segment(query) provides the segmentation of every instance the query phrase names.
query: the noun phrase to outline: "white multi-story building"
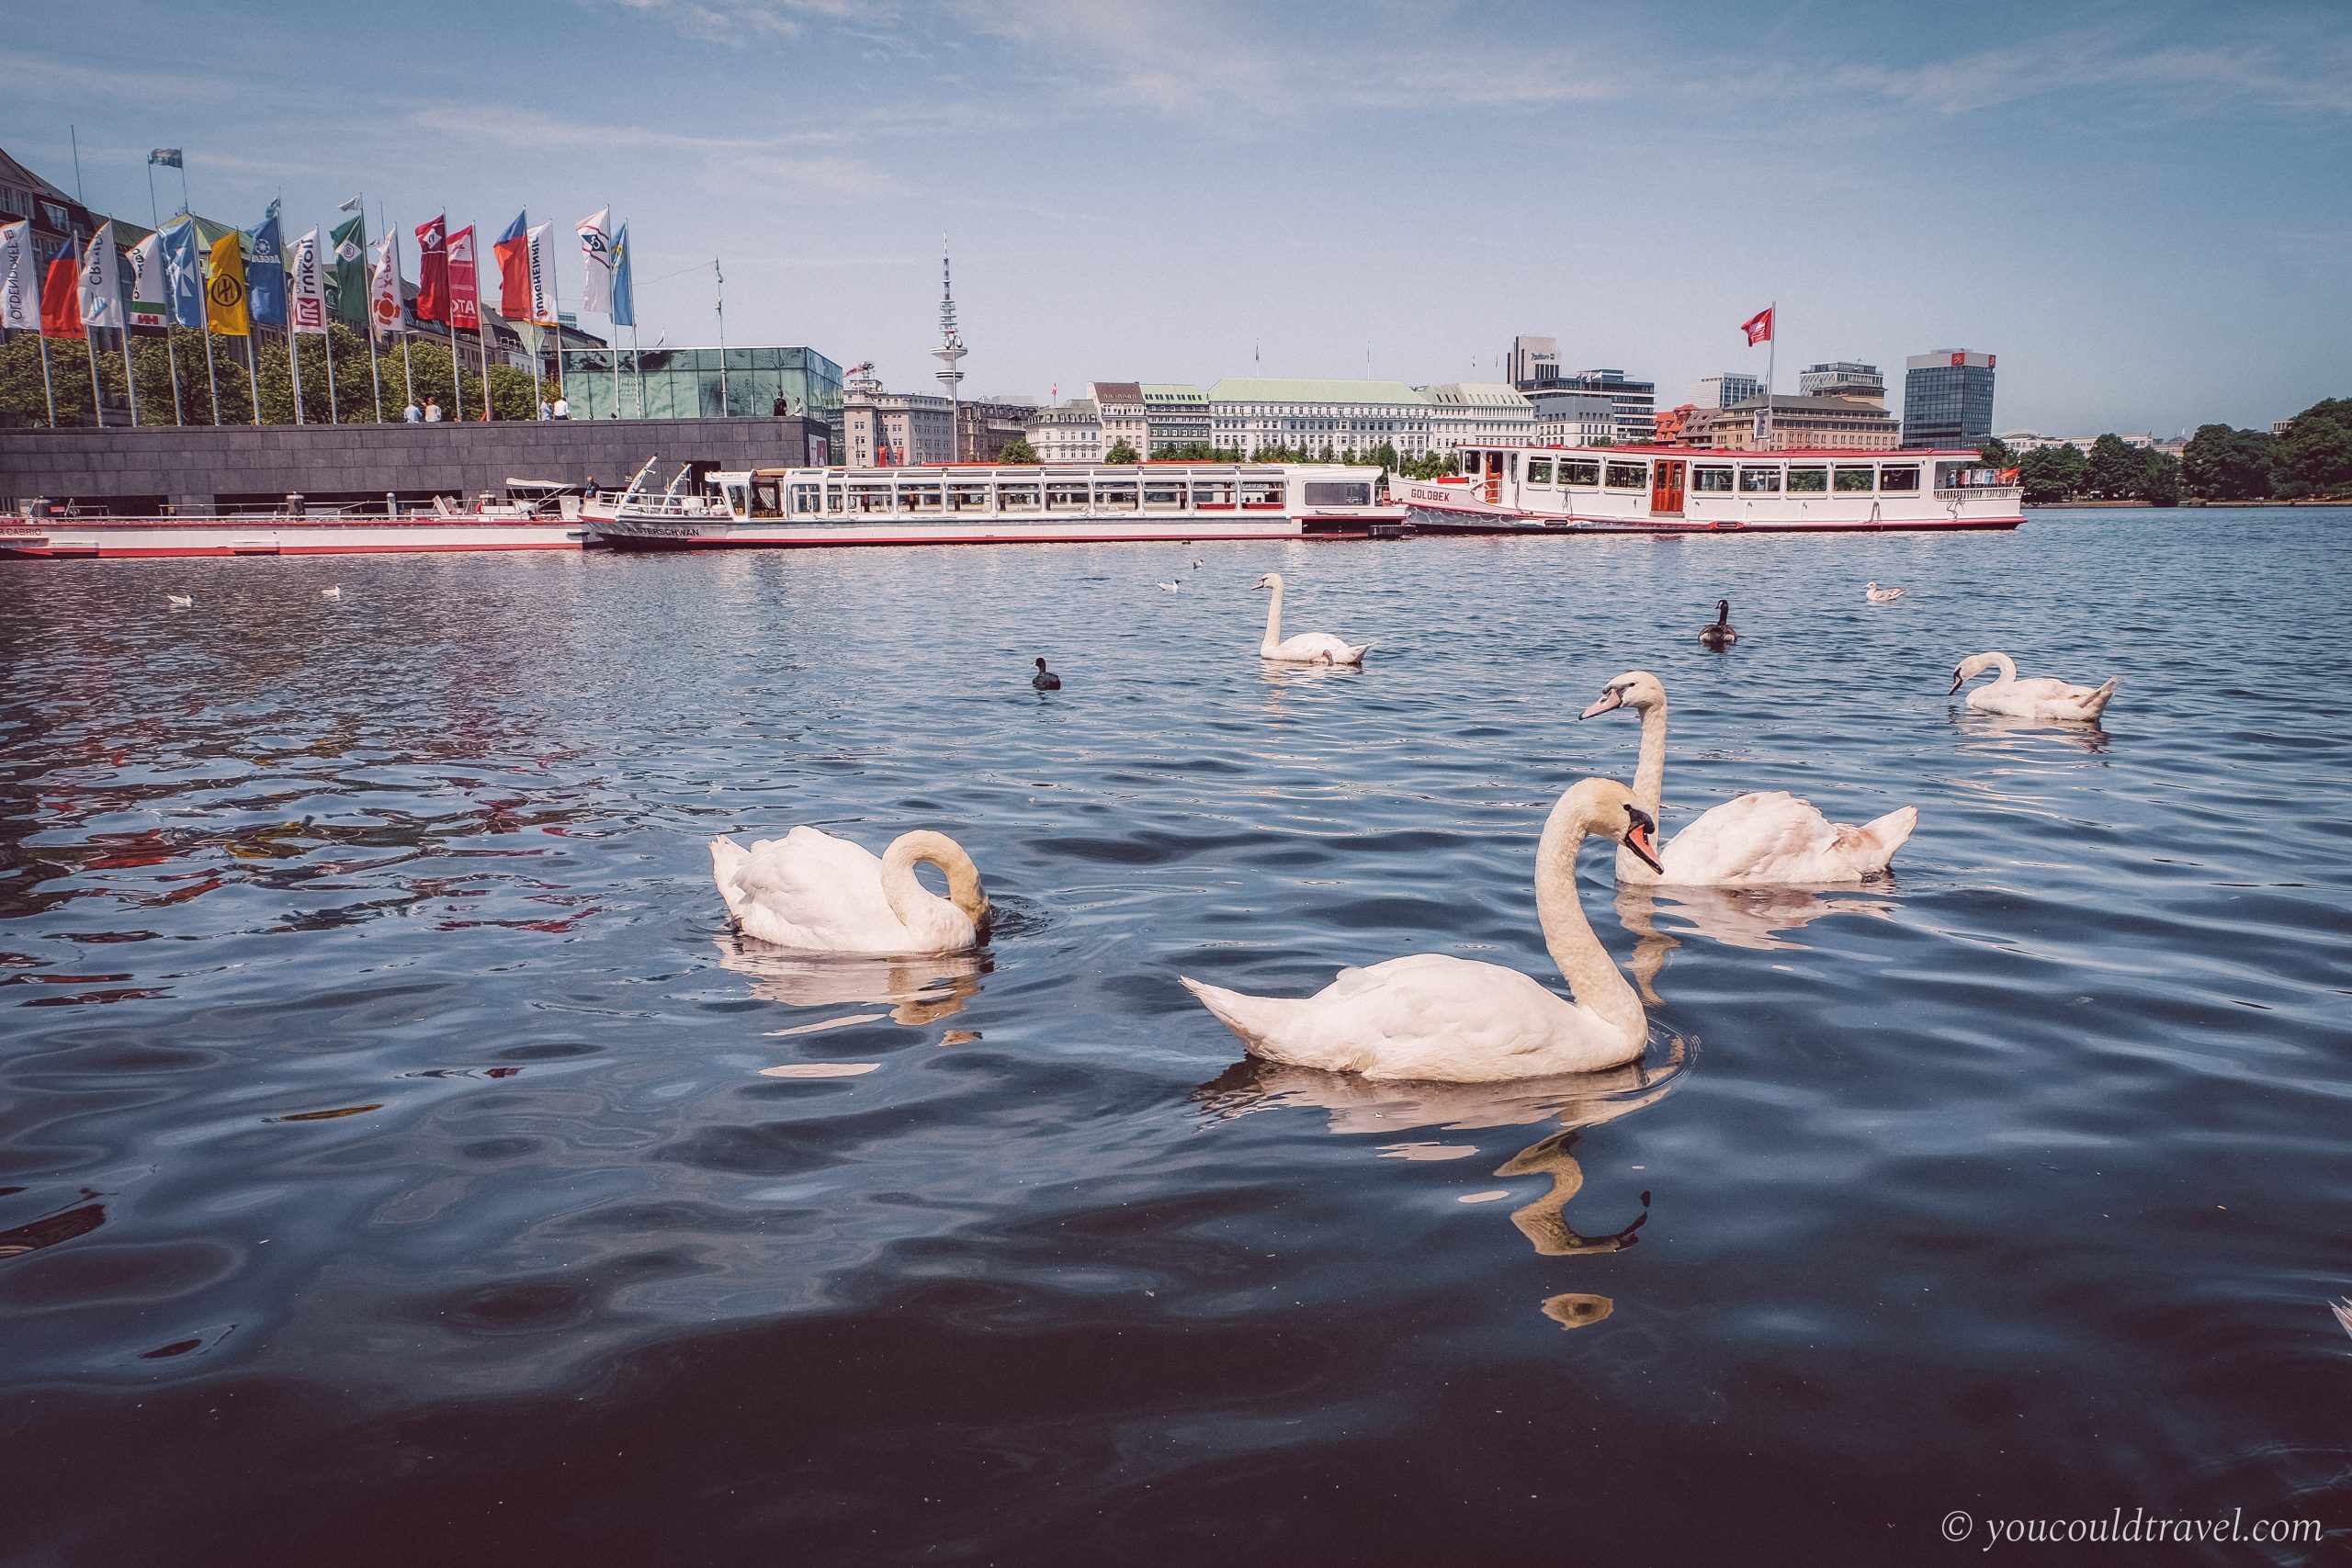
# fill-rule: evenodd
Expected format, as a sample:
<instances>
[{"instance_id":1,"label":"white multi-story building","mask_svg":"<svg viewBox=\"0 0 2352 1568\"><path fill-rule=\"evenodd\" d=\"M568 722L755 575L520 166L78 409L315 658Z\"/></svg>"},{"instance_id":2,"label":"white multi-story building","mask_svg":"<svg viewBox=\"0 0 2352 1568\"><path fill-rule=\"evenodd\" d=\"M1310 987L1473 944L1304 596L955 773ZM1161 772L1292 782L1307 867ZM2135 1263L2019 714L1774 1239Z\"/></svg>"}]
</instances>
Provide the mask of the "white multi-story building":
<instances>
[{"instance_id":1,"label":"white multi-story building","mask_svg":"<svg viewBox=\"0 0 2352 1568\"><path fill-rule=\"evenodd\" d=\"M1402 383L1374 380L1227 378L1207 391L1214 446L1239 449L1247 457L1271 446L1362 454L1386 444L1401 456L1420 456L1431 450L1430 405L1423 394Z\"/></svg>"},{"instance_id":2,"label":"white multi-story building","mask_svg":"<svg viewBox=\"0 0 2352 1568\"><path fill-rule=\"evenodd\" d=\"M1143 391L1138 382L1090 382L1087 394L1097 409L1102 452L1107 453L1124 440L1141 458L1149 457L1149 434Z\"/></svg>"},{"instance_id":3,"label":"white multi-story building","mask_svg":"<svg viewBox=\"0 0 2352 1568\"><path fill-rule=\"evenodd\" d=\"M1534 412L1534 444L1541 446L1588 446L1614 443L1616 435L1616 411L1614 401L1606 395L1579 391L1539 389L1527 395Z\"/></svg>"},{"instance_id":4,"label":"white multi-story building","mask_svg":"<svg viewBox=\"0 0 2352 1568\"><path fill-rule=\"evenodd\" d=\"M1762 378L1744 373L1724 372L1701 378L1693 384L1690 401L1702 410L1724 410L1762 396L1765 389Z\"/></svg>"},{"instance_id":5,"label":"white multi-story building","mask_svg":"<svg viewBox=\"0 0 2352 1568\"><path fill-rule=\"evenodd\" d=\"M1807 367L1798 377L1799 395L1858 398L1883 407L1886 391L1883 376L1878 367L1861 362L1826 362Z\"/></svg>"},{"instance_id":6,"label":"white multi-story building","mask_svg":"<svg viewBox=\"0 0 2352 1568\"><path fill-rule=\"evenodd\" d=\"M1041 462L1099 462L1112 443L1105 441L1098 407L1091 399L1074 399L1067 402L1037 410L1027 425L1028 437Z\"/></svg>"},{"instance_id":7,"label":"white multi-story building","mask_svg":"<svg viewBox=\"0 0 2352 1568\"><path fill-rule=\"evenodd\" d=\"M1530 399L1510 385L1498 383L1447 383L1419 389L1428 398L1431 448L1442 453L1474 445L1524 445L1535 440L1537 414Z\"/></svg>"},{"instance_id":8,"label":"white multi-story building","mask_svg":"<svg viewBox=\"0 0 2352 1568\"><path fill-rule=\"evenodd\" d=\"M848 468L860 468L945 463L955 460L955 403L947 397L925 394L896 393L860 388L845 391L842 408L844 456Z\"/></svg>"}]
</instances>

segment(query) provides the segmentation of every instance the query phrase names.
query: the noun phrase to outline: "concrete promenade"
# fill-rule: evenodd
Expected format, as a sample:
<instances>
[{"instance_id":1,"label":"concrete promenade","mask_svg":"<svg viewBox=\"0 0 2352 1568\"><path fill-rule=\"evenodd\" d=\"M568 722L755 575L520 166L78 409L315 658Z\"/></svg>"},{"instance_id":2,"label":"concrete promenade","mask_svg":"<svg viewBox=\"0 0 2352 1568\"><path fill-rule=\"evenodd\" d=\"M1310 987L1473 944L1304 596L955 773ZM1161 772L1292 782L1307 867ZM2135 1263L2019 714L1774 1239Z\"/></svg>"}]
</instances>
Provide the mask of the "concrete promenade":
<instances>
[{"instance_id":1,"label":"concrete promenade","mask_svg":"<svg viewBox=\"0 0 2352 1568\"><path fill-rule=\"evenodd\" d=\"M616 484L656 454L664 478L688 461L725 468L803 465L811 427L804 420L736 418L284 426L204 426L0 431L0 506L39 497L120 514L275 504L294 491L321 505L380 502L388 491L411 503L500 489L508 478Z\"/></svg>"}]
</instances>

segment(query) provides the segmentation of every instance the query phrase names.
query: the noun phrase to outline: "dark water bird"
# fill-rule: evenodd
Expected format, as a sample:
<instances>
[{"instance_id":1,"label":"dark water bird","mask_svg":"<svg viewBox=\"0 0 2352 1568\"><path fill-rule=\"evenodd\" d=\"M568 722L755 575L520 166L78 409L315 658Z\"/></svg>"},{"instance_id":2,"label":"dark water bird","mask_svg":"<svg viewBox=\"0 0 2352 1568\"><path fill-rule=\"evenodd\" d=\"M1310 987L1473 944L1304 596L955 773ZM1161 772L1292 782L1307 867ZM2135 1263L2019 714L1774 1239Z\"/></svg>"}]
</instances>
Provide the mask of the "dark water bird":
<instances>
[{"instance_id":1,"label":"dark water bird","mask_svg":"<svg viewBox=\"0 0 2352 1568\"><path fill-rule=\"evenodd\" d=\"M1718 620L1704 628L1700 635L1700 640L1703 648L1719 650L1731 647L1736 640L1736 633L1728 623L1728 600L1718 600Z\"/></svg>"},{"instance_id":2,"label":"dark water bird","mask_svg":"<svg viewBox=\"0 0 2352 1568\"><path fill-rule=\"evenodd\" d=\"M1036 671L1031 679L1032 686L1040 691L1058 691L1062 684L1060 678L1046 669L1046 660L1040 657L1035 660Z\"/></svg>"}]
</instances>

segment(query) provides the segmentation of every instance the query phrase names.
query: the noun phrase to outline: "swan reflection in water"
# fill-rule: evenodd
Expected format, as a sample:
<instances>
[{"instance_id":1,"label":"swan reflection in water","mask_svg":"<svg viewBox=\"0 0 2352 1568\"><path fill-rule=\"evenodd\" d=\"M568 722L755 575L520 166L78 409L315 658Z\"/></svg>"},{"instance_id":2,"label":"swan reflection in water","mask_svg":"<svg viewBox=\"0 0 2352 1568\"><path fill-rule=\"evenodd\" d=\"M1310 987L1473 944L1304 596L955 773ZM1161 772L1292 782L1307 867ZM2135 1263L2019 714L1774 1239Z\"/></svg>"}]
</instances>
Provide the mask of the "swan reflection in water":
<instances>
[{"instance_id":1,"label":"swan reflection in water","mask_svg":"<svg viewBox=\"0 0 2352 1568\"><path fill-rule=\"evenodd\" d=\"M2053 741L2094 754L2106 750L2112 740L2098 720L2069 721L1975 712L1953 706L1953 723L1965 750L2007 755L2024 755L2043 744Z\"/></svg>"},{"instance_id":2,"label":"swan reflection in water","mask_svg":"<svg viewBox=\"0 0 2352 1568\"><path fill-rule=\"evenodd\" d=\"M1829 916L1849 914L1891 919L1895 907L1890 899L1850 889L1817 890L1797 887L1723 887L1672 885L1620 886L1614 905L1622 924L1638 939L1628 968L1646 1005L1659 1004L1653 986L1668 953L1681 945L1678 937L1660 926L1661 918L1723 945L1759 951L1799 950L1805 945L1779 936Z\"/></svg>"},{"instance_id":3,"label":"swan reflection in water","mask_svg":"<svg viewBox=\"0 0 2352 1568\"><path fill-rule=\"evenodd\" d=\"M894 1022L912 1028L956 1015L978 990L990 964L981 951L886 957L807 953L761 943L729 931L716 938L721 966L749 977L755 998L797 1008L879 1004L890 1006Z\"/></svg>"},{"instance_id":4,"label":"swan reflection in water","mask_svg":"<svg viewBox=\"0 0 2352 1568\"><path fill-rule=\"evenodd\" d=\"M1574 1148L1584 1131L1649 1106L1669 1092L1689 1060L1690 1046L1679 1036L1668 1036L1665 1058L1589 1074L1477 1084L1376 1080L1247 1058L1193 1093L1214 1119L1221 1120L1288 1106L1322 1110L1329 1133L1344 1136L1397 1134L1423 1128L1456 1132L1555 1122L1559 1128L1513 1155L1494 1171L1499 1177L1549 1176L1550 1189L1509 1216L1539 1256L1564 1257L1613 1253L1633 1247L1648 1216L1651 1192L1642 1191L1639 1213L1615 1230L1586 1235L1570 1225L1565 1211L1585 1182ZM1611 1298L1568 1292L1542 1303L1544 1314L1568 1329L1600 1321L1614 1310ZM1394 1142L1379 1149L1383 1156L1444 1159L1476 1151Z\"/></svg>"}]
</instances>

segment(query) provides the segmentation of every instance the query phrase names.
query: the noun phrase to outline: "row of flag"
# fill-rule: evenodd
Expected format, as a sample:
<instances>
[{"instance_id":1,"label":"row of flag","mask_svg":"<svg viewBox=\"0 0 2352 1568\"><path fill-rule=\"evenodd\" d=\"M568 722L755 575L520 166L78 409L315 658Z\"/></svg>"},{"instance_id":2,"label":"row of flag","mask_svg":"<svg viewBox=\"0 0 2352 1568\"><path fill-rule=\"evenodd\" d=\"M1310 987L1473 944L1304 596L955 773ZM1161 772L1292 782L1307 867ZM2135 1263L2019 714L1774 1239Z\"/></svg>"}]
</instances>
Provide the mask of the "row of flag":
<instances>
[{"instance_id":1,"label":"row of flag","mask_svg":"<svg viewBox=\"0 0 2352 1568\"><path fill-rule=\"evenodd\" d=\"M203 243L195 218L187 215L125 248L118 245L114 223L103 222L74 254L55 256L42 276L27 220L0 225L0 327L79 339L87 328L160 329L171 323L229 336L249 336L254 326L322 334L330 313L380 338L406 332L398 231L369 245L357 197L343 205L354 216L331 227L323 242L315 228L285 247L276 202L261 224ZM450 231L443 214L414 229L420 255L413 318L458 330L481 331L482 297L474 226ZM511 321L554 326L558 303L552 225L529 226L526 211L492 244L499 314ZM635 326L628 227L613 231L607 208L579 222L576 231L586 269L582 308L620 326Z\"/></svg>"}]
</instances>

